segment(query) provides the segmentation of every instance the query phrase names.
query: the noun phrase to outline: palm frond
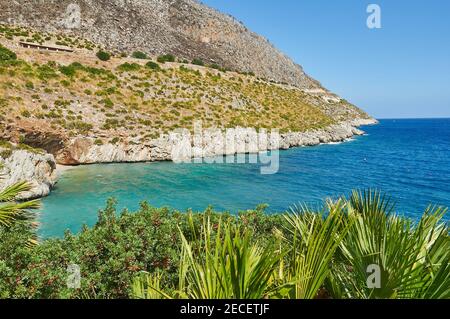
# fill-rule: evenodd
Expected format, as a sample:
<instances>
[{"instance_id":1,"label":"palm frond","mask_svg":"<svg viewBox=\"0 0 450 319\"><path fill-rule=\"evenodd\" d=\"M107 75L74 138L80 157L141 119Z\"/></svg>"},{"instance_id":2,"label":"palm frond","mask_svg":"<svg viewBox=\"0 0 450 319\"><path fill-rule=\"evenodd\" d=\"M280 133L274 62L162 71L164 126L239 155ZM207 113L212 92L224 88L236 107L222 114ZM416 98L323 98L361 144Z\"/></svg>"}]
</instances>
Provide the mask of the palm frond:
<instances>
[{"instance_id":1,"label":"palm frond","mask_svg":"<svg viewBox=\"0 0 450 319\"><path fill-rule=\"evenodd\" d=\"M442 280L449 284L448 279L441 270L448 255L448 229L441 221L445 212L441 209L428 209L424 214L418 225L414 225L411 221L393 214L393 207L387 197L379 192L370 190L366 192L353 192L349 202L348 218L354 222L348 234L342 242L336 255L337 261L345 267L335 267L331 280L331 287L341 286L340 292L335 289L336 297L365 298L419 298L429 293L428 287L435 285L441 287ZM368 287L367 282L368 275L367 271L372 264L380 268L381 287ZM443 289L440 294L445 294L447 290ZM440 276L433 276L434 272Z\"/></svg>"},{"instance_id":2,"label":"palm frond","mask_svg":"<svg viewBox=\"0 0 450 319\"><path fill-rule=\"evenodd\" d=\"M346 223L343 211L345 204L340 199L338 202L329 206L329 211L324 211L318 214L307 210L301 210L285 216L289 226L288 231L293 235L288 241L292 250L291 259L284 271L286 285L290 284L292 288L286 297L298 299L312 299L316 297L319 290L323 285L329 273L332 259L337 248L350 228L350 224Z\"/></svg>"},{"instance_id":3,"label":"palm frond","mask_svg":"<svg viewBox=\"0 0 450 319\"><path fill-rule=\"evenodd\" d=\"M209 220L205 218L197 244L201 249L196 250L193 243L189 242L180 229L180 234L182 243L179 270L179 283L171 296L178 298L203 299L260 299L265 297L270 290L271 278L278 262L282 255L271 246L263 247L256 243L252 243L250 233L233 225L223 226L220 221L215 229ZM154 296L153 291L161 295L159 284L154 277L148 277L144 293L142 279L135 283L134 293L140 296Z\"/></svg>"},{"instance_id":4,"label":"palm frond","mask_svg":"<svg viewBox=\"0 0 450 319\"><path fill-rule=\"evenodd\" d=\"M18 202L14 201L18 195L31 189L31 184L24 182L20 182L6 188L0 192L0 226L8 228L12 227L16 223L20 222L24 223L28 223L30 227L34 228L36 226L34 222L36 215L32 210L40 208L40 200L34 200L22 202ZM30 247L37 245L37 236L34 236L25 243L25 246Z\"/></svg>"},{"instance_id":5,"label":"palm frond","mask_svg":"<svg viewBox=\"0 0 450 319\"><path fill-rule=\"evenodd\" d=\"M32 186L27 182L19 182L17 183L12 185L6 188L2 191L0 193L0 202L8 202L16 199L18 195L24 192L29 191L31 190Z\"/></svg>"}]
</instances>

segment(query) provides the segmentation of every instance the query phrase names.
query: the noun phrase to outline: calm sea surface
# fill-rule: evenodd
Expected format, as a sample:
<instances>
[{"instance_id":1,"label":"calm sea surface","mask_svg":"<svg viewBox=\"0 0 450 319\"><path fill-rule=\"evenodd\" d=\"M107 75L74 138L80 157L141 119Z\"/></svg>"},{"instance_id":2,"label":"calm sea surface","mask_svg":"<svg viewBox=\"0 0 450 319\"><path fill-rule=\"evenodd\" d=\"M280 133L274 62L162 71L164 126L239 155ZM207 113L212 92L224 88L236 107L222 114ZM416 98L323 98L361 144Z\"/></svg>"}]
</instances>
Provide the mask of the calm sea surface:
<instances>
[{"instance_id":1,"label":"calm sea surface","mask_svg":"<svg viewBox=\"0 0 450 319\"><path fill-rule=\"evenodd\" d=\"M158 207L167 206L182 210L189 208L203 210L210 205L219 210L234 212L252 208L261 203L269 203L268 213L282 212L295 203L307 203L318 206L328 196L348 195L351 190L357 188L377 188L389 193L396 200L398 213L417 219L430 203L450 207L450 119L424 120L382 120L378 126L363 127L367 134L346 143L294 149L280 152L280 169L277 175L260 175L260 164L176 164L168 162L158 163L120 164L81 166L64 172L52 194L43 200L43 206L39 218L41 224L39 232L42 237L62 236L66 228L77 233L83 224L93 225L96 221L98 209L103 208L107 199L114 196L118 201L120 208L137 209L140 202L145 200Z\"/></svg>"}]
</instances>

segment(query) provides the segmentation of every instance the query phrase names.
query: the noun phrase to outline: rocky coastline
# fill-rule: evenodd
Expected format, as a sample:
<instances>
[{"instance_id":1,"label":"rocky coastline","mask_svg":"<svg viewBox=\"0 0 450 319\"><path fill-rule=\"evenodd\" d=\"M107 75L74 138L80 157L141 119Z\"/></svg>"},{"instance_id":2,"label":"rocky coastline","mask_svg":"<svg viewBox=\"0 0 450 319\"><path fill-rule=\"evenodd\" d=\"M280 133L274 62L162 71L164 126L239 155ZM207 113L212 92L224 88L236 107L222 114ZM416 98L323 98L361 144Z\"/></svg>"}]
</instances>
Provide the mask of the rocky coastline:
<instances>
[{"instance_id":1,"label":"rocky coastline","mask_svg":"<svg viewBox=\"0 0 450 319\"><path fill-rule=\"evenodd\" d=\"M194 141L198 136L180 133L164 135L155 140L151 140L147 143L132 143L96 145L95 139L80 137L69 141L64 149L56 154L40 154L24 150L14 150L7 159L0 158L0 190L19 181L27 181L31 183L32 190L22 195L20 199L28 199L48 196L57 181L57 167L99 163L142 162L169 161L173 160L173 152L174 146L182 151L189 150L192 157L207 157L245 153L250 153L278 149L284 150L294 147L311 146L328 143L343 142L355 136L365 134L359 128L360 126L377 124L376 120L370 119L358 119L332 125L326 128L305 132L292 132L279 135L279 139L276 144L271 139L268 132L260 131L250 128L236 128L231 130L233 137L233 143L227 143L226 148L223 141L227 141L228 133L217 131L205 130L202 134L202 140L199 147Z\"/></svg>"},{"instance_id":2,"label":"rocky coastline","mask_svg":"<svg viewBox=\"0 0 450 319\"><path fill-rule=\"evenodd\" d=\"M30 191L22 193L17 199L24 200L33 199L43 197L48 195L57 182L56 163L52 154L39 154L25 150L13 150L8 158L4 159L0 156L0 190L19 182L26 181L30 183L32 187Z\"/></svg>"}]
</instances>

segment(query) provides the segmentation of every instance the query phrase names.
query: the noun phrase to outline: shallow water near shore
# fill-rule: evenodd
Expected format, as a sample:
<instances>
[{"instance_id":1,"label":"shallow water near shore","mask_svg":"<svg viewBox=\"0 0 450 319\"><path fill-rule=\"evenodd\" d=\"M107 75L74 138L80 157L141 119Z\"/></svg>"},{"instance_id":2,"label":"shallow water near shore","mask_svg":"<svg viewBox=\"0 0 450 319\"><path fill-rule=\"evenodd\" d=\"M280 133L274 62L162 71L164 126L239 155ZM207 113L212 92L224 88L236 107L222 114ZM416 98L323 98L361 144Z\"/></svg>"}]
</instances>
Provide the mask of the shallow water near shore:
<instances>
[{"instance_id":1,"label":"shallow water near shore","mask_svg":"<svg viewBox=\"0 0 450 319\"><path fill-rule=\"evenodd\" d=\"M66 228L77 233L85 223L90 226L95 225L98 210L105 207L106 200L113 196L119 201L118 208L138 209L140 202L145 200L155 207L167 206L182 210L190 208L199 212L211 205L217 210L234 212L253 208L262 203L269 203L268 213L283 212L293 204L302 203L319 206L325 198L349 194L352 189L377 188L391 194L399 213L417 220L430 203L450 207L450 119L428 119L424 120L382 120L379 125L363 127L367 134L345 143L292 149L280 152L280 169L276 175L260 175L260 164L175 164L170 162L126 164L105 164L82 166L63 171L56 188L49 197L43 199L43 205L39 218L40 224L39 235L43 238L62 236Z\"/></svg>"}]
</instances>

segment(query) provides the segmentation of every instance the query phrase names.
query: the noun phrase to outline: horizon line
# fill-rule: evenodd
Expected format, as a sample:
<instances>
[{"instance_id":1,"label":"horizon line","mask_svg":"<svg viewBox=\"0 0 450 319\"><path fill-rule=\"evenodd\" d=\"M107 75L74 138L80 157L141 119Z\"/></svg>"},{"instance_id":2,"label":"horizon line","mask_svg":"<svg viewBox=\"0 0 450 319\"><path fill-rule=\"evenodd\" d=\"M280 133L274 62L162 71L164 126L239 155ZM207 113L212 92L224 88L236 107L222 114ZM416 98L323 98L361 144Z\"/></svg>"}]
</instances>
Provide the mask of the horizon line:
<instances>
[{"instance_id":1,"label":"horizon line","mask_svg":"<svg viewBox=\"0 0 450 319\"><path fill-rule=\"evenodd\" d=\"M441 117L374 117L375 119L380 120L412 120L429 119L429 120L436 119L450 119L450 116L445 116Z\"/></svg>"}]
</instances>

